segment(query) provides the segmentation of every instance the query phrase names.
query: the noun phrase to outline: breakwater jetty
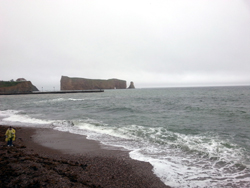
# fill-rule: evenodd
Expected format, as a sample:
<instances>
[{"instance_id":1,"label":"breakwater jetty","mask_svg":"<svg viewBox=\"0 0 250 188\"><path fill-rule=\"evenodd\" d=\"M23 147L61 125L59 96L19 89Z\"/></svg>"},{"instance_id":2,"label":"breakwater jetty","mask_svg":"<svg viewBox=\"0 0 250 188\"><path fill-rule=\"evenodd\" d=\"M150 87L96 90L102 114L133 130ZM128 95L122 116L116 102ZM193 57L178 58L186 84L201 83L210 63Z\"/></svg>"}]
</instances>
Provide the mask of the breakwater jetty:
<instances>
[{"instance_id":1,"label":"breakwater jetty","mask_svg":"<svg viewBox=\"0 0 250 188\"><path fill-rule=\"evenodd\" d=\"M0 92L0 95L25 95L30 94L28 95L33 94L60 94L75 93L95 93L104 92L104 90L102 89L95 89L93 90L69 90L53 91L41 91L25 92Z\"/></svg>"}]
</instances>

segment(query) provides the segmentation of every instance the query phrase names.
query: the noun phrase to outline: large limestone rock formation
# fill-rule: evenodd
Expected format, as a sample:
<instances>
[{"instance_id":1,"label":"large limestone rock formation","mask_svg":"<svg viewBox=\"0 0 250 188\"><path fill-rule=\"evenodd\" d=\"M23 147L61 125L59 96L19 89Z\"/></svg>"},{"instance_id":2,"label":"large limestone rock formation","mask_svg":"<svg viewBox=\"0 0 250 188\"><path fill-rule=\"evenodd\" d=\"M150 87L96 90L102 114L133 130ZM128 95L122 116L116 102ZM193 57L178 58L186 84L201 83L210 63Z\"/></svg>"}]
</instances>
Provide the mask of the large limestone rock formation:
<instances>
[{"instance_id":1,"label":"large limestone rock formation","mask_svg":"<svg viewBox=\"0 0 250 188\"><path fill-rule=\"evenodd\" d=\"M128 88L129 89L135 89L134 83L132 82L130 82L130 84Z\"/></svg>"},{"instance_id":2,"label":"large limestone rock formation","mask_svg":"<svg viewBox=\"0 0 250 188\"><path fill-rule=\"evenodd\" d=\"M66 76L62 76L61 79L61 90L83 90L102 89L126 89L126 81L117 79L102 80L98 79L94 79L78 78L71 78Z\"/></svg>"},{"instance_id":3,"label":"large limestone rock formation","mask_svg":"<svg viewBox=\"0 0 250 188\"><path fill-rule=\"evenodd\" d=\"M0 94L8 94L25 93L31 93L33 91L38 91L38 89L29 81L16 82L12 81L0 81Z\"/></svg>"}]
</instances>

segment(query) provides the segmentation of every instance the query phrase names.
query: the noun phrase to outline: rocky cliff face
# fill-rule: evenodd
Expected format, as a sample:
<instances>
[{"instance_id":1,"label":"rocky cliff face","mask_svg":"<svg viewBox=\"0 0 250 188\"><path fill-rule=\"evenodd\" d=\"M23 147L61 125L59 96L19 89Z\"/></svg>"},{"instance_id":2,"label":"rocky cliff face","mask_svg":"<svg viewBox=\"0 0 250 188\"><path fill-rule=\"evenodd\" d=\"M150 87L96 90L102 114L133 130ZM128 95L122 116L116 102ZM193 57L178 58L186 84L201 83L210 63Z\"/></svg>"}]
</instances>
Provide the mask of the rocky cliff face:
<instances>
[{"instance_id":1,"label":"rocky cliff face","mask_svg":"<svg viewBox=\"0 0 250 188\"><path fill-rule=\"evenodd\" d=\"M82 90L101 89L126 89L126 81L117 79L101 80L95 79L77 78L71 78L66 76L62 76L61 79L61 90Z\"/></svg>"},{"instance_id":2,"label":"rocky cliff face","mask_svg":"<svg viewBox=\"0 0 250 188\"><path fill-rule=\"evenodd\" d=\"M128 88L129 89L135 89L134 83L132 82L130 82L130 84Z\"/></svg>"},{"instance_id":3,"label":"rocky cliff face","mask_svg":"<svg viewBox=\"0 0 250 188\"><path fill-rule=\"evenodd\" d=\"M16 82L7 82L1 81L0 84L0 94L4 94L21 93L31 93L33 91L38 91L38 90L30 81Z\"/></svg>"}]
</instances>

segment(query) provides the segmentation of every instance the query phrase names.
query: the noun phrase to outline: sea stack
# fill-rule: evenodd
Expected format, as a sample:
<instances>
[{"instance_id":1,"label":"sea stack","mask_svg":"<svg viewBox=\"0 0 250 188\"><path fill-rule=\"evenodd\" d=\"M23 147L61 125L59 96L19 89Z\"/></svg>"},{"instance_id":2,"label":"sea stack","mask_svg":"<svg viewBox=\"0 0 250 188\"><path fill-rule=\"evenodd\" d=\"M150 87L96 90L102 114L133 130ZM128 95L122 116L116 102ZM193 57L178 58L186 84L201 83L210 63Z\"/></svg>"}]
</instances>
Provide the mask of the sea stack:
<instances>
[{"instance_id":1,"label":"sea stack","mask_svg":"<svg viewBox=\"0 0 250 188\"><path fill-rule=\"evenodd\" d=\"M129 86L128 89L135 89L134 83L131 81Z\"/></svg>"}]
</instances>

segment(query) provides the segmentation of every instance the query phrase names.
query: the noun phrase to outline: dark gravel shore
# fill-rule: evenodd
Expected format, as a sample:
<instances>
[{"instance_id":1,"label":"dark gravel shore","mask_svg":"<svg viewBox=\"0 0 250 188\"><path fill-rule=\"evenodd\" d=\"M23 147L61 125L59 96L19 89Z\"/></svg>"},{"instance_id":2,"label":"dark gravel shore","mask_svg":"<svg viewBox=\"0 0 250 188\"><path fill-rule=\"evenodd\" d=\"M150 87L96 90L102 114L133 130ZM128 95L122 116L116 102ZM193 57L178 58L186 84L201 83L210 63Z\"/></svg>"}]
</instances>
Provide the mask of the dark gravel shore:
<instances>
[{"instance_id":1,"label":"dark gravel shore","mask_svg":"<svg viewBox=\"0 0 250 188\"><path fill-rule=\"evenodd\" d=\"M152 172L152 166L148 163L133 160L128 157L127 152L112 152L108 155L109 151L101 152L94 152L87 154L67 154L61 151L45 147L33 141L33 136L35 135L36 129L28 128L16 128L17 137L13 147L7 147L4 141L5 137L4 135L7 128L6 126L0 126L0 180L0 187L51 187L56 188L69 187L122 188L130 187L131 188L164 188L168 187L161 182Z\"/></svg>"}]
</instances>

